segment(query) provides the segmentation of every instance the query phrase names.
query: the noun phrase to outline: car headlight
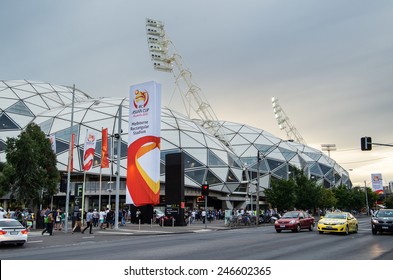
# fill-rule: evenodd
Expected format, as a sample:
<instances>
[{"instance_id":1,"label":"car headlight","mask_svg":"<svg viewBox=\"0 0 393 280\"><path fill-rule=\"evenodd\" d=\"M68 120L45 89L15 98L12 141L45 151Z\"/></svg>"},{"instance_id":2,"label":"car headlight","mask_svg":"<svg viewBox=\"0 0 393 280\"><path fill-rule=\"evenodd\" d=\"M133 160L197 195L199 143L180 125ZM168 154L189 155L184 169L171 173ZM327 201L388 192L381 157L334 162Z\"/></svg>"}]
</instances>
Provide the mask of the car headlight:
<instances>
[{"instance_id":1,"label":"car headlight","mask_svg":"<svg viewBox=\"0 0 393 280\"><path fill-rule=\"evenodd\" d=\"M296 223L296 220L292 220L288 223L292 224Z\"/></svg>"},{"instance_id":2,"label":"car headlight","mask_svg":"<svg viewBox=\"0 0 393 280\"><path fill-rule=\"evenodd\" d=\"M346 224L346 222L337 222L337 225L342 225Z\"/></svg>"},{"instance_id":3,"label":"car headlight","mask_svg":"<svg viewBox=\"0 0 393 280\"><path fill-rule=\"evenodd\" d=\"M377 219L372 219L372 223L377 224L379 223Z\"/></svg>"}]
</instances>

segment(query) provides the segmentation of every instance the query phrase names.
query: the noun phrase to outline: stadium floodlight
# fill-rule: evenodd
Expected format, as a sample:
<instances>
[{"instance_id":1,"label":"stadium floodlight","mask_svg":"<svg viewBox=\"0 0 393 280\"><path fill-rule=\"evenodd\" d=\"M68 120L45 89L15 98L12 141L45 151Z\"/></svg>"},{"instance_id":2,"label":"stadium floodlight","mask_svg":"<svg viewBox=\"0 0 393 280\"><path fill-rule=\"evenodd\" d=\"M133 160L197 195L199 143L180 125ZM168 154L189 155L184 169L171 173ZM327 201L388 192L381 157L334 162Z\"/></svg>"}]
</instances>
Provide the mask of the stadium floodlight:
<instances>
[{"instance_id":1,"label":"stadium floodlight","mask_svg":"<svg viewBox=\"0 0 393 280\"><path fill-rule=\"evenodd\" d=\"M336 145L334 144L321 144L322 151L328 151L328 155L330 159L330 151L335 151L336 149Z\"/></svg>"},{"instance_id":2,"label":"stadium floodlight","mask_svg":"<svg viewBox=\"0 0 393 280\"><path fill-rule=\"evenodd\" d=\"M159 71L172 72L173 68L172 64L173 58L168 55L168 47L169 41L166 36L164 28L164 22L150 19L146 19L146 29L148 45L149 50L151 59L152 60L154 69Z\"/></svg>"}]
</instances>

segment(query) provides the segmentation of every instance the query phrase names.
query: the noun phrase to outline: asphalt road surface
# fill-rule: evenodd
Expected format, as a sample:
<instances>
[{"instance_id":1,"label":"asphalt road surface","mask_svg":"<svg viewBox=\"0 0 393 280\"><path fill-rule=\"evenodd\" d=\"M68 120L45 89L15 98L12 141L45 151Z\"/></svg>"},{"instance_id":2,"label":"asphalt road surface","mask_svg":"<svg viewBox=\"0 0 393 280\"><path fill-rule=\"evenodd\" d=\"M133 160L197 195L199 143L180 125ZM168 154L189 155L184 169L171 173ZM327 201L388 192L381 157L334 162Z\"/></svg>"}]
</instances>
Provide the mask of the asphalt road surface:
<instances>
[{"instance_id":1,"label":"asphalt road surface","mask_svg":"<svg viewBox=\"0 0 393 280\"><path fill-rule=\"evenodd\" d=\"M58 233L53 236L43 236L37 235L29 238L29 243L22 247L6 246L0 246L0 260L137 260L232 260L393 260L393 234L387 233L375 235L371 234L370 223L369 219L359 219L359 233L346 236L341 234L318 234L317 230L311 231L303 230L297 234L287 231L276 233L273 227L269 226L228 230L202 230L191 233L176 233L160 235L148 235L144 236L120 234L62 234Z\"/></svg>"}]
</instances>

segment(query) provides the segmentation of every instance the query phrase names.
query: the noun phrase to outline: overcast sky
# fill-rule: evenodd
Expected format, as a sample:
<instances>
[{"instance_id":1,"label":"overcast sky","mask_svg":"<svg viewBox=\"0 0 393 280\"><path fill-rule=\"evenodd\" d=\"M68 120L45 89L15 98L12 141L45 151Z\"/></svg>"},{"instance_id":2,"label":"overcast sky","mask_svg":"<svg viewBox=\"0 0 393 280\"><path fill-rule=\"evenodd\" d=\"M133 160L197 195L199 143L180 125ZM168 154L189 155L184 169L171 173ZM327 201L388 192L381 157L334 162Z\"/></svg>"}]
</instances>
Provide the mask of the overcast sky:
<instances>
[{"instance_id":1,"label":"overcast sky","mask_svg":"<svg viewBox=\"0 0 393 280\"><path fill-rule=\"evenodd\" d=\"M193 82L199 86L219 119L248 124L265 130L285 140L287 135L277 127L270 99L275 95L287 115L310 147L321 149L321 144L336 144L337 151L331 151L331 157L349 171L353 184L370 185L371 173L382 173L385 185L393 179L393 148L374 146L371 152L360 152L360 137L370 135L375 143L392 143L393 97L393 1L332 0L328 1L294 0L279 0L232 1L228 0L168 1L108 1L98 0L36 1L3 1L0 5L0 80L25 79L63 85L74 85L93 97L128 96L129 85L154 80L163 85L163 105L181 110L179 93L175 91L174 77L170 74L153 70L147 46L145 19L150 18L163 21L167 33L192 75Z\"/></svg>"}]
</instances>

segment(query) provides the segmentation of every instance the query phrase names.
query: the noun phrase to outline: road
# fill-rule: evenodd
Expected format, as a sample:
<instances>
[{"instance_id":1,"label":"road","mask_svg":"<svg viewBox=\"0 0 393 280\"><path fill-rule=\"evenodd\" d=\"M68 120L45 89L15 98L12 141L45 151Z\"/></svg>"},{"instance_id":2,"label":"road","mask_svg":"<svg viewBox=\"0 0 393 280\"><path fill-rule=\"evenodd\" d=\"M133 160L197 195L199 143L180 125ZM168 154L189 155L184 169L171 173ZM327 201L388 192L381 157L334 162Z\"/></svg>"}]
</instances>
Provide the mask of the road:
<instances>
[{"instance_id":1,"label":"road","mask_svg":"<svg viewBox=\"0 0 393 280\"><path fill-rule=\"evenodd\" d=\"M56 234L52 236L43 236L37 235L29 239L29 243L22 247L4 246L0 247L0 259L5 260L113 260L208 260L393 260L393 234L371 235L369 218L359 219L359 233L346 236L339 234L325 234L321 235L316 231L311 232L303 230L299 233L294 233L287 231L276 233L273 227L269 226L228 230L201 230L193 233L152 235L91 234Z\"/></svg>"}]
</instances>

